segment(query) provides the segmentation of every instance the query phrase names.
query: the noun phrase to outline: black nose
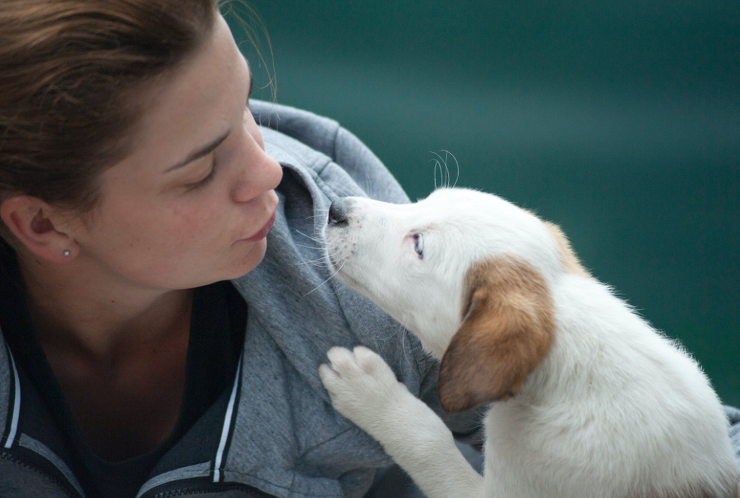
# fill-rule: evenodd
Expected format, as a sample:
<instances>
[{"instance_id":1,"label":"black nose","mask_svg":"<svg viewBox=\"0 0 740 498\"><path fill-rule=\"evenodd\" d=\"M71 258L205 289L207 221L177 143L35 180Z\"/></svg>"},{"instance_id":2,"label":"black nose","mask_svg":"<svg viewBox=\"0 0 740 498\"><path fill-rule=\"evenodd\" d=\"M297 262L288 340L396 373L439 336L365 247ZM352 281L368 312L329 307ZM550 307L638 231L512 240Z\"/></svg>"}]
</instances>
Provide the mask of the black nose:
<instances>
[{"instance_id":1,"label":"black nose","mask_svg":"<svg viewBox=\"0 0 740 498\"><path fill-rule=\"evenodd\" d=\"M335 201L331 204L329 209L328 224L333 225L347 225L347 202L340 199Z\"/></svg>"}]
</instances>

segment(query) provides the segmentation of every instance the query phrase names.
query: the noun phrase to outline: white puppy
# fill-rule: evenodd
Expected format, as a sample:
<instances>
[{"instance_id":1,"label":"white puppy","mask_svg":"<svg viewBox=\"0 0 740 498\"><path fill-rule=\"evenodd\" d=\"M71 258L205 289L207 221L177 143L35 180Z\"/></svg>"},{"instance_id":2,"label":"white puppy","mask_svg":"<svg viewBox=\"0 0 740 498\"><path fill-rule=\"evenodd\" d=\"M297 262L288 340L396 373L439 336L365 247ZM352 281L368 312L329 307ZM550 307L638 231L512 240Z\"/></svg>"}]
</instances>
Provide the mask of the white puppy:
<instances>
[{"instance_id":1,"label":"white puppy","mask_svg":"<svg viewBox=\"0 0 740 498\"><path fill-rule=\"evenodd\" d=\"M368 297L415 334L428 352L440 359L439 390L442 406L451 413L491 403L485 418L484 479L475 472L456 449L450 431L428 407L408 392L381 358L366 348L333 348L328 355L331 364L320 367L320 375L336 409L374 437L429 497L571 498L739 498L737 465L728 435L728 424L717 396L697 364L682 349L653 328L583 269L559 228L495 196L464 189L441 189L414 205L393 205L360 198L345 198L333 204L325 233L327 256L341 281Z\"/></svg>"}]
</instances>

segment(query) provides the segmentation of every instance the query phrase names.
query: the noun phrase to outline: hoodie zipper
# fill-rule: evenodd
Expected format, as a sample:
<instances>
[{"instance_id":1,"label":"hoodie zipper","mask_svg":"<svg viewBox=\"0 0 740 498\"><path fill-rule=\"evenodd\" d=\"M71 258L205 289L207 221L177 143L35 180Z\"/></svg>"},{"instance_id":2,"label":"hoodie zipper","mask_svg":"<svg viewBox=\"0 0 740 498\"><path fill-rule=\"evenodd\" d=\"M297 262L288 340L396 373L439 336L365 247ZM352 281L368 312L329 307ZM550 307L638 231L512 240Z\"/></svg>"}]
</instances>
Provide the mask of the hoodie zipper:
<instances>
[{"instance_id":1,"label":"hoodie zipper","mask_svg":"<svg viewBox=\"0 0 740 498\"><path fill-rule=\"evenodd\" d=\"M272 496L256 490L248 486L241 484L210 483L210 484L188 486L173 490L165 491L154 494L151 498L171 498L175 497L197 495L216 492L222 492L234 490L241 490L247 493L244 497L264 498L268 498Z\"/></svg>"}]
</instances>

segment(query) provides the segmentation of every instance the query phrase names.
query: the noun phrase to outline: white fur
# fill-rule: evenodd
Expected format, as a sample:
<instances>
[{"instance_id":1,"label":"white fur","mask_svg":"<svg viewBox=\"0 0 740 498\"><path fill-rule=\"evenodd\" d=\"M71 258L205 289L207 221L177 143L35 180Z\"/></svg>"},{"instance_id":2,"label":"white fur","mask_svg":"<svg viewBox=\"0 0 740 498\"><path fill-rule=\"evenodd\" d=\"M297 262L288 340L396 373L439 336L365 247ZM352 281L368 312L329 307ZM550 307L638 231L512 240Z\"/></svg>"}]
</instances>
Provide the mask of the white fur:
<instances>
[{"instance_id":1,"label":"white fur","mask_svg":"<svg viewBox=\"0 0 740 498\"><path fill-rule=\"evenodd\" d=\"M556 325L554 346L513 399L493 403L485 416L485 480L476 474L455 448L451 433L428 407L409 393L379 356L365 348L333 348L328 354L330 365L323 365L319 372L337 410L377 439L429 497L566 498L655 498L736 498L737 468L727 432L728 424L718 399L700 368L682 349L655 330L612 293L608 287L589 276L564 272L559 245L541 219L497 197L472 190L442 189L414 205L392 205L359 198L344 201L346 221L326 226L327 256L342 281L368 297L418 336L424 348L440 359L461 322L465 275L472 265L487 258L512 254L529 262L543 276L552 294ZM414 250L414 234L423 236L423 259Z\"/></svg>"}]
</instances>

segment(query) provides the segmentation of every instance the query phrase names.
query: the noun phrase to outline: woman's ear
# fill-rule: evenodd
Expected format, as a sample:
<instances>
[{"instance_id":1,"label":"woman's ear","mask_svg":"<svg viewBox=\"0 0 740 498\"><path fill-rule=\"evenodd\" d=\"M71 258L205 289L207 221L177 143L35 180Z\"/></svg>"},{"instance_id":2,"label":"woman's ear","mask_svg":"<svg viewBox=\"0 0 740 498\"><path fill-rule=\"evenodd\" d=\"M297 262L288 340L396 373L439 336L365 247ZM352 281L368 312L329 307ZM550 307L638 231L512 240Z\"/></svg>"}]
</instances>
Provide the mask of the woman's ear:
<instances>
[{"instance_id":1,"label":"woman's ear","mask_svg":"<svg viewBox=\"0 0 740 498\"><path fill-rule=\"evenodd\" d=\"M61 215L45 202L35 197L26 195L13 195L4 199L0 207L0 217L18 241L33 254L48 261L58 263L64 263L72 260L77 252L77 246L72 238L62 229Z\"/></svg>"},{"instance_id":2,"label":"woman's ear","mask_svg":"<svg viewBox=\"0 0 740 498\"><path fill-rule=\"evenodd\" d=\"M467 293L465 301L467 305L462 323L452 339L442 359L438 380L440 400L446 412L457 412L475 408L494 401L505 400L516 394L532 372L549 353L554 339L555 329L553 304L549 288L542 274L530 264L516 257L506 256L480 263L471 269L466 280Z\"/></svg>"}]
</instances>

